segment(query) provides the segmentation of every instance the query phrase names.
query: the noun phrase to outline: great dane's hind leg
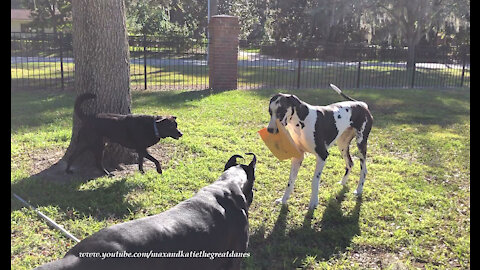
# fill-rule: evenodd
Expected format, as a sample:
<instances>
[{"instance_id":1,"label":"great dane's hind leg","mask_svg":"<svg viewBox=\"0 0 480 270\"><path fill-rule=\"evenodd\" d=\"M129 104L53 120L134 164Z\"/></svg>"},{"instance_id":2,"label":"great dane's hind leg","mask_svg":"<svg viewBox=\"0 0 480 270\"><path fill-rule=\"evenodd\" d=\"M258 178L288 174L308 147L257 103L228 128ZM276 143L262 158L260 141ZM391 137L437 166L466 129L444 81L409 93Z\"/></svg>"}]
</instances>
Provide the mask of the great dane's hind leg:
<instances>
[{"instance_id":1,"label":"great dane's hind leg","mask_svg":"<svg viewBox=\"0 0 480 270\"><path fill-rule=\"evenodd\" d=\"M367 175L366 159L367 157L367 143L370 130L371 130L372 124L371 118L367 118L361 130L357 131L356 136L357 146L359 150L360 160L360 164L361 168L360 177L357 188L354 193L355 195L359 196L362 194L366 175Z\"/></svg>"},{"instance_id":2,"label":"great dane's hind leg","mask_svg":"<svg viewBox=\"0 0 480 270\"><path fill-rule=\"evenodd\" d=\"M323 168L325 164L325 159L324 159L317 155L316 160L316 166L314 175L312 180L311 187L311 196L309 206L309 210L313 210L318 204L318 198L320 179Z\"/></svg>"},{"instance_id":3,"label":"great dane's hind leg","mask_svg":"<svg viewBox=\"0 0 480 270\"><path fill-rule=\"evenodd\" d=\"M292 158L291 165L291 167L289 179L285 192L282 198L277 199L274 204L286 204L294 188L294 184L298 174L298 172L304 158L304 157L303 153L301 158Z\"/></svg>"},{"instance_id":4,"label":"great dane's hind leg","mask_svg":"<svg viewBox=\"0 0 480 270\"><path fill-rule=\"evenodd\" d=\"M339 183L343 185L345 185L348 179L350 173L353 166L353 162L350 153L350 143L353 138L355 135L355 129L350 127L351 128L347 128L337 141L338 146L342 156L345 161L346 166L345 167L345 173L342 179Z\"/></svg>"},{"instance_id":5,"label":"great dane's hind leg","mask_svg":"<svg viewBox=\"0 0 480 270\"><path fill-rule=\"evenodd\" d=\"M357 188L354 192L354 194L359 196L362 194L363 190L363 188L367 172L366 161L366 143L364 144L359 144L357 145L359 149L360 159L360 164L361 168L360 177Z\"/></svg>"}]
</instances>

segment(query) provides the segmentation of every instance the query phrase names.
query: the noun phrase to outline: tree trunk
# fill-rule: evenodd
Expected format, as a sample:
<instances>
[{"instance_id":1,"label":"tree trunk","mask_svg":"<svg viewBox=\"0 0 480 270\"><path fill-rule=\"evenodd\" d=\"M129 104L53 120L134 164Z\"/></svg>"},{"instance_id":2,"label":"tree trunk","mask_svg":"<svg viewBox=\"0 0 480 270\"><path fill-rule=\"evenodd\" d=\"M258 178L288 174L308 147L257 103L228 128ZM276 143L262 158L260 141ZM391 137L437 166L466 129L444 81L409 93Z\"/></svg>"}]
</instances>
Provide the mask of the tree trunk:
<instances>
[{"instance_id":1,"label":"tree trunk","mask_svg":"<svg viewBox=\"0 0 480 270\"><path fill-rule=\"evenodd\" d=\"M411 42L410 41L408 45L407 58L407 69L410 70L414 67L415 61L415 50L416 44Z\"/></svg>"},{"instance_id":2,"label":"tree trunk","mask_svg":"<svg viewBox=\"0 0 480 270\"><path fill-rule=\"evenodd\" d=\"M129 81L130 77L129 56L129 50L125 19L125 6L124 1L112 0L76 0L72 2L73 24L73 50L75 62L75 90L77 95L87 92L91 92L97 95L96 100L84 102L83 110L87 115L102 112L125 114L131 113L131 101ZM116 144L108 144L104 153L104 163L106 167L134 161L135 155L129 150ZM74 113L73 120L72 139L63 159L69 157L76 145L76 138L81 122ZM92 154L87 151L79 158L75 160L74 167L92 165Z\"/></svg>"},{"instance_id":3,"label":"tree trunk","mask_svg":"<svg viewBox=\"0 0 480 270\"><path fill-rule=\"evenodd\" d=\"M414 26L412 26L407 34L407 43L408 47L407 56L407 64L408 80L408 84L412 87L414 86L415 66L416 57L415 53L416 51L416 47L420 39L420 30L415 31Z\"/></svg>"}]
</instances>

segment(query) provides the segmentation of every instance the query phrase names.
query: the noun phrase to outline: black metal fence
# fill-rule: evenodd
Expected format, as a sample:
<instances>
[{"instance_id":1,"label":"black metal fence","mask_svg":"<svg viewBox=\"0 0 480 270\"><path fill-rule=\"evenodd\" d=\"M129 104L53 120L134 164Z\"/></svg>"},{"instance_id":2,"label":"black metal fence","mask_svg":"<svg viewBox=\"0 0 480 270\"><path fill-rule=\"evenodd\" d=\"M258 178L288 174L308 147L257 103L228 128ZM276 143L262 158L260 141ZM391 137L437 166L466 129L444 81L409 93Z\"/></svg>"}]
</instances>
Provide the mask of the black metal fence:
<instances>
[{"instance_id":1,"label":"black metal fence","mask_svg":"<svg viewBox=\"0 0 480 270\"><path fill-rule=\"evenodd\" d=\"M407 68L407 48L386 48L371 46L332 44L297 47L278 44L252 44L240 40L238 59L238 89L275 88L326 88L331 82L342 88L412 88L416 87L447 88L470 87L470 47L445 47L431 48L420 47L416 49L413 68ZM131 85L132 89L154 89L163 90L178 89L195 90L209 88L208 78L207 43L183 43L166 41L156 37L129 36ZM68 89L73 87L74 65L71 35L66 34L24 33L11 33L11 80L13 89L28 88L57 89Z\"/></svg>"},{"instance_id":2,"label":"black metal fence","mask_svg":"<svg viewBox=\"0 0 480 270\"><path fill-rule=\"evenodd\" d=\"M155 37L137 36L129 36L130 56L130 84L132 89L156 89L160 90L183 89L195 90L208 88L207 43L187 43L169 42ZM75 69L71 35L39 33L11 33L11 80L13 89L68 89L73 87Z\"/></svg>"},{"instance_id":3,"label":"black metal fence","mask_svg":"<svg viewBox=\"0 0 480 270\"><path fill-rule=\"evenodd\" d=\"M199 90L209 88L208 77L207 52L207 43L181 43L163 40L157 37L143 36L129 36L130 54L131 87L134 89L158 89L163 90L180 89Z\"/></svg>"},{"instance_id":4,"label":"black metal fence","mask_svg":"<svg viewBox=\"0 0 480 270\"><path fill-rule=\"evenodd\" d=\"M72 36L68 34L63 34L29 33L15 33L11 32L11 86L13 89L24 88L61 89L73 87L74 77L74 66L72 44Z\"/></svg>"},{"instance_id":5,"label":"black metal fence","mask_svg":"<svg viewBox=\"0 0 480 270\"><path fill-rule=\"evenodd\" d=\"M408 48L385 48L374 46L345 45L341 44L313 45L298 47L275 44L249 44L245 42L240 42L239 65L239 88L249 89L262 87L271 88L326 88L331 82L342 88L447 88L470 87L470 47L417 47L411 68L407 68Z\"/></svg>"}]
</instances>

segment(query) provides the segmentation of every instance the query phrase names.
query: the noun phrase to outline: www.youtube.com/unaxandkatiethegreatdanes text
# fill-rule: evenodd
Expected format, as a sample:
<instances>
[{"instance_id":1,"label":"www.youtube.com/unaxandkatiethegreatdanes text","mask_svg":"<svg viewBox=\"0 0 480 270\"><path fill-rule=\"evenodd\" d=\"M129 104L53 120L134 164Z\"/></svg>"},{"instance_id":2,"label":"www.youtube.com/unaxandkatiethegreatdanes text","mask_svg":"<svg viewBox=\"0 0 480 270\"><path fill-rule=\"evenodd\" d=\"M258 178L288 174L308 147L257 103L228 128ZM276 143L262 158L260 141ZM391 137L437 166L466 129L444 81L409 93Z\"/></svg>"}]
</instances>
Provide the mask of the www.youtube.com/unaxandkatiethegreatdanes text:
<instances>
[{"instance_id":1,"label":"www.youtube.com/unaxandkatiethegreatdanes text","mask_svg":"<svg viewBox=\"0 0 480 270\"><path fill-rule=\"evenodd\" d=\"M80 258L101 258L102 260L108 258L174 258L208 258L212 260L216 258L243 258L250 257L250 253L248 252L224 251L226 252L208 252L204 250L198 251L186 251L180 250L176 252L154 252L151 250L148 252L130 252L126 251L106 252L81 252L78 254Z\"/></svg>"}]
</instances>

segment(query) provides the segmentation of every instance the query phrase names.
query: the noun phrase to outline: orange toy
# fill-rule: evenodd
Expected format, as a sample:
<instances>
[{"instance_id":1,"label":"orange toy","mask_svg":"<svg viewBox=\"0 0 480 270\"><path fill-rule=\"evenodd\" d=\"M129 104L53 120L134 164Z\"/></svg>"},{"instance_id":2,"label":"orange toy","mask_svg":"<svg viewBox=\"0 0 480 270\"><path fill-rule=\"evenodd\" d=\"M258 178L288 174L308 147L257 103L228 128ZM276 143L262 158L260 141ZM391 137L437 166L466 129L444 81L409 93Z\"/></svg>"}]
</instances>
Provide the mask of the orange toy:
<instances>
[{"instance_id":1,"label":"orange toy","mask_svg":"<svg viewBox=\"0 0 480 270\"><path fill-rule=\"evenodd\" d=\"M301 158L302 154L298 149L288 131L284 126L280 124L279 120L277 118L276 122L279 132L275 134L272 134L267 131L267 128L264 128L258 131L262 139L266 145L274 155L276 157L280 160L289 159L293 157Z\"/></svg>"}]
</instances>

